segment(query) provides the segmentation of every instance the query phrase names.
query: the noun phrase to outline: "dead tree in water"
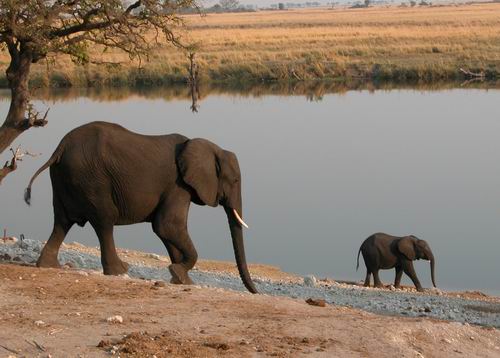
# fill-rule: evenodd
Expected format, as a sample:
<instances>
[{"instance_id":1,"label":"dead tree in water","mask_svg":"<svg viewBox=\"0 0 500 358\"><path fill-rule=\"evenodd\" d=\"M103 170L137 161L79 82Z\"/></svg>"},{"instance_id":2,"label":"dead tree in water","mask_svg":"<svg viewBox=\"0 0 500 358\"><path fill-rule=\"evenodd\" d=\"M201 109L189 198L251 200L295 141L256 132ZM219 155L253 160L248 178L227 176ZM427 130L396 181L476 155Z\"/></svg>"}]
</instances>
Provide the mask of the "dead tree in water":
<instances>
[{"instance_id":1,"label":"dead tree in water","mask_svg":"<svg viewBox=\"0 0 500 358\"><path fill-rule=\"evenodd\" d=\"M188 56L190 61L189 74L188 82L190 86L190 91L192 102L191 111L195 113L198 112L199 104L198 105L199 93L198 68L195 58L196 52L190 52Z\"/></svg>"},{"instance_id":2,"label":"dead tree in water","mask_svg":"<svg viewBox=\"0 0 500 358\"><path fill-rule=\"evenodd\" d=\"M7 81L11 92L11 103L6 119L0 127L0 154L4 152L19 135L29 128L45 126L47 113L40 118L30 104L30 95L28 85L31 66L52 54L66 54L79 63L87 63L89 59L88 49L92 43L103 48L118 48L130 55L131 59L147 55L151 49L157 45L162 37L167 41L177 46L183 47L178 36L173 32L173 28L182 25L182 19L176 15L179 9L196 6L195 0L178 0L174 2L158 0L137 0L125 5L125 1L115 0L87 1L61 0L0 0L0 50L6 50L10 56L10 62L6 72ZM12 163L2 169L5 176L16 168L14 157Z\"/></svg>"}]
</instances>

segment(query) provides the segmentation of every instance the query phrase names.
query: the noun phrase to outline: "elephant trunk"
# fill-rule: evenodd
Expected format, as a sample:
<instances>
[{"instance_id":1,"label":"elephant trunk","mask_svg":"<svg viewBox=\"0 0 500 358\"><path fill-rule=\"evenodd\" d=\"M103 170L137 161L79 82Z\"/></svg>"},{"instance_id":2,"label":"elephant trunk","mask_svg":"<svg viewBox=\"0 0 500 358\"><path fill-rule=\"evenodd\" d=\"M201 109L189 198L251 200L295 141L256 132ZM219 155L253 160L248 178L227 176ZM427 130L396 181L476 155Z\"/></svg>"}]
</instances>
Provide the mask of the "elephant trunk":
<instances>
[{"instance_id":1,"label":"elephant trunk","mask_svg":"<svg viewBox=\"0 0 500 358\"><path fill-rule=\"evenodd\" d=\"M248 270L245 253L243 239L243 233L242 228L235 215L232 208L225 206L224 207L227 215L233 243L234 252L239 274L246 288L252 293L258 293L258 292L253 283ZM241 206L235 210L241 215Z\"/></svg>"},{"instance_id":2,"label":"elephant trunk","mask_svg":"<svg viewBox=\"0 0 500 358\"><path fill-rule=\"evenodd\" d=\"M435 281L435 260L433 255L431 255L430 260L431 277L432 281L434 287L437 287Z\"/></svg>"}]
</instances>

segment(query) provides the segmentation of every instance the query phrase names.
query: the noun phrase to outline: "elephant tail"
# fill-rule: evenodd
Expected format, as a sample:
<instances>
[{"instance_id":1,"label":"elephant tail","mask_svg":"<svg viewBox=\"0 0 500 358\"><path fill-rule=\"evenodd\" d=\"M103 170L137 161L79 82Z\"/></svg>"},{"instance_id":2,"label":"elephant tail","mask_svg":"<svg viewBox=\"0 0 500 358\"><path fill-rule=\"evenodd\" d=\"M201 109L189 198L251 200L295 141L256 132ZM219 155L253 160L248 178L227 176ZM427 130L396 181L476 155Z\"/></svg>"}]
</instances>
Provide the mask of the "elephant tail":
<instances>
[{"instance_id":1,"label":"elephant tail","mask_svg":"<svg viewBox=\"0 0 500 358\"><path fill-rule=\"evenodd\" d=\"M361 246L359 250L358 249L357 262L356 271L358 271L359 265L359 258L361 250Z\"/></svg>"},{"instance_id":2,"label":"elephant tail","mask_svg":"<svg viewBox=\"0 0 500 358\"><path fill-rule=\"evenodd\" d=\"M24 195L24 199L27 205L31 205L31 188L33 183L38 176L40 174L49 167L53 164L58 162L62 154L63 150L63 146L60 144L58 147L46 163L41 167L37 170L31 179L28 186L25 190Z\"/></svg>"}]
</instances>

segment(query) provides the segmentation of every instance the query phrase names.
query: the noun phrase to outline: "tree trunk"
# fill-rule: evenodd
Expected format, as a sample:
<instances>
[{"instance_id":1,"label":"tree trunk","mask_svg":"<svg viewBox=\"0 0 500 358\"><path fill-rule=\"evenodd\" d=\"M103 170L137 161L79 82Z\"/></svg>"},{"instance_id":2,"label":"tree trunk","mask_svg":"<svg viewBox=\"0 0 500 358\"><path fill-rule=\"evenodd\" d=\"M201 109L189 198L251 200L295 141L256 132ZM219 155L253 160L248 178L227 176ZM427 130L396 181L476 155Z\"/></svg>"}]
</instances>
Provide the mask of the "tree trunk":
<instances>
[{"instance_id":1,"label":"tree trunk","mask_svg":"<svg viewBox=\"0 0 500 358\"><path fill-rule=\"evenodd\" d=\"M0 128L0 154L4 152L17 137L23 132L33 125L25 117L25 115L29 101L29 93L28 82L31 64L34 59L29 50L16 50L13 54L11 50L11 62L6 72L8 83L11 90L11 101L9 111L3 124Z\"/></svg>"}]
</instances>

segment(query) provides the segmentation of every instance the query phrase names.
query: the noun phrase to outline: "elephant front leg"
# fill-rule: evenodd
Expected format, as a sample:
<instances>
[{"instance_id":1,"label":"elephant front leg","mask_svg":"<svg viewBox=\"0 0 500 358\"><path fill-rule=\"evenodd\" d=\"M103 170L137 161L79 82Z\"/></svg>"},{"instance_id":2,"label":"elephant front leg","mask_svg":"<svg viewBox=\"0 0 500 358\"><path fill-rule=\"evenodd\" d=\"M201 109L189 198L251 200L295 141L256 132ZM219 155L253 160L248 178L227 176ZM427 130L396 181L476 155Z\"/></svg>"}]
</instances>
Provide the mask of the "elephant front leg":
<instances>
[{"instance_id":1,"label":"elephant front leg","mask_svg":"<svg viewBox=\"0 0 500 358\"><path fill-rule=\"evenodd\" d=\"M189 205L189 194L181 192L181 197L176 197L170 202L164 202L153 223L153 230L160 238L168 250L172 263L169 268L172 278L170 283L179 284L194 284L189 276L188 271L192 269L197 261L198 255L187 230L187 216ZM186 195L185 199L182 195Z\"/></svg>"},{"instance_id":2,"label":"elephant front leg","mask_svg":"<svg viewBox=\"0 0 500 358\"><path fill-rule=\"evenodd\" d=\"M72 225L70 224L63 224L56 221L54 225L53 230L50 237L41 252L40 256L37 261L36 266L44 268L60 268L60 264L58 260L58 253L61 245L64 240L67 233L70 229Z\"/></svg>"},{"instance_id":3,"label":"elephant front leg","mask_svg":"<svg viewBox=\"0 0 500 358\"><path fill-rule=\"evenodd\" d=\"M174 248L173 252L177 252L178 254L174 256L173 263L168 267L172 277L171 283L178 284L193 284L193 282L189 276L188 271L192 269L196 263L198 255L190 238L186 230L177 234L173 239L169 240L169 244L173 246ZM177 260L180 259L180 262Z\"/></svg>"},{"instance_id":4,"label":"elephant front leg","mask_svg":"<svg viewBox=\"0 0 500 358\"><path fill-rule=\"evenodd\" d=\"M193 284L193 282L189 276L187 271L189 270L183 264L184 260L184 256L180 250L176 248L173 244L166 240L162 239L162 240L169 254L170 259L172 264L168 267L171 274L172 278L170 282L174 284Z\"/></svg>"},{"instance_id":5,"label":"elephant front leg","mask_svg":"<svg viewBox=\"0 0 500 358\"><path fill-rule=\"evenodd\" d=\"M406 260L403 263L403 269L406 274L410 277L416 288L418 292L423 292L424 290L421 285L418 279L415 271L413 265L412 261Z\"/></svg>"},{"instance_id":6,"label":"elephant front leg","mask_svg":"<svg viewBox=\"0 0 500 358\"><path fill-rule=\"evenodd\" d=\"M128 272L129 265L121 260L118 256L116 250L114 242L113 233L113 225L104 225L92 224L97 235L100 243L101 253L101 262L103 267L103 271L105 275L119 275L124 274Z\"/></svg>"}]
</instances>

